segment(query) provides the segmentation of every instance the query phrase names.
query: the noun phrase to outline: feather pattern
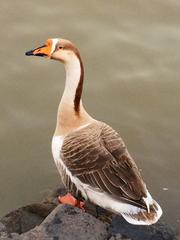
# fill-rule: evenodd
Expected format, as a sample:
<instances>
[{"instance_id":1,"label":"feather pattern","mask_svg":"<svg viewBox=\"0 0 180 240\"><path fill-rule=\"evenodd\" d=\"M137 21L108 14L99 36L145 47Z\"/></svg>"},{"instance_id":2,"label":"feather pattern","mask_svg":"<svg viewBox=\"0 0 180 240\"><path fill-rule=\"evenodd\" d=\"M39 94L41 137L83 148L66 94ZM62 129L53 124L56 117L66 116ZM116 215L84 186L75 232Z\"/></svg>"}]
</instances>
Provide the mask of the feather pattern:
<instances>
[{"instance_id":1,"label":"feather pattern","mask_svg":"<svg viewBox=\"0 0 180 240\"><path fill-rule=\"evenodd\" d=\"M138 169L134 161L129 154L122 139L120 138L119 134L105 123L95 121L97 122L93 123L82 129L69 134L65 137L61 151L61 158L64 163L72 174L74 176L80 179L85 184L91 185L92 187L99 188L100 191L105 191L113 197L128 201L128 199L136 205L146 208L145 202L142 199L147 197L146 191L147 192L144 182L143 182Z\"/></svg>"},{"instance_id":2,"label":"feather pattern","mask_svg":"<svg viewBox=\"0 0 180 240\"><path fill-rule=\"evenodd\" d=\"M146 187L141 177L138 169L134 161L128 152L124 143L118 133L106 124L98 121L95 121L87 125L66 135L65 137L54 137L52 143L52 149L54 158L64 184L73 195L80 199L84 199L89 200L100 206L122 215L129 223L140 225L147 225L155 223L158 220L162 213L160 206L153 200Z\"/></svg>"}]
</instances>

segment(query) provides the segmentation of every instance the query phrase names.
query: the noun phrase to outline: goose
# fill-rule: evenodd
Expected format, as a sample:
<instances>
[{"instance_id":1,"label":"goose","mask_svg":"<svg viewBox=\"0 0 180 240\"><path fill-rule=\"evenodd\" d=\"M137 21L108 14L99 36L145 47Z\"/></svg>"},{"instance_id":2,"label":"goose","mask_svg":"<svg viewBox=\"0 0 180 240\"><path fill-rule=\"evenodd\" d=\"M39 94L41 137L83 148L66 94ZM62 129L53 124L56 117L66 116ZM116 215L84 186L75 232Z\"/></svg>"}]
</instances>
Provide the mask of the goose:
<instances>
[{"instance_id":1,"label":"goose","mask_svg":"<svg viewBox=\"0 0 180 240\"><path fill-rule=\"evenodd\" d=\"M66 73L65 86L63 94L58 108L56 128L52 140L52 154L63 183L68 190L68 194L59 198L60 203L68 203L83 208L83 201L87 200L99 206L112 212L123 216L126 221L132 224L141 225L150 225L156 223L162 215L162 210L158 203L153 199L148 191L137 166L134 160L129 153L124 142L118 133L112 128L104 122L96 120L87 113L82 103L81 97L83 88L84 72L83 63L78 49L71 41L60 38L51 38L42 46L26 52L26 56L38 56L59 61L64 64Z\"/></svg>"}]
</instances>

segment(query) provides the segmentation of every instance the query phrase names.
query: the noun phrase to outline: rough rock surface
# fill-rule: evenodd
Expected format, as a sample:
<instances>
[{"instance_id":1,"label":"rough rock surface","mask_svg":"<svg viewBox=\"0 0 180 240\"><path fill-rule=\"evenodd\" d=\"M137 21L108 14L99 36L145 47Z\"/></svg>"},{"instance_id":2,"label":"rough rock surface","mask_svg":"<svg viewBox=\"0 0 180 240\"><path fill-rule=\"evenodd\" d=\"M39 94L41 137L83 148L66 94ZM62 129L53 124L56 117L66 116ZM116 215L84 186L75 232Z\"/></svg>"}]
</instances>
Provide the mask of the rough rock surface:
<instances>
[{"instance_id":1,"label":"rough rock surface","mask_svg":"<svg viewBox=\"0 0 180 240\"><path fill-rule=\"evenodd\" d=\"M85 240L83 239L92 240L98 239L103 240L108 238L107 224L106 224L95 218L91 215L77 208L75 208L69 205L59 205L49 214L41 224L26 232L20 234L20 229L17 228L17 223L13 226L18 230L19 234L16 231L16 234L7 234L5 226L1 225L1 229L2 229L4 233L0 239L21 239L26 240L30 239L33 240L42 239L46 239L71 240L69 239L76 240ZM37 221L37 225L42 220L35 218L34 221L38 220ZM30 217L30 222L32 219ZM14 217L12 220L14 221ZM27 225L29 226L29 222ZM11 229L12 232L12 228Z\"/></svg>"},{"instance_id":2,"label":"rough rock surface","mask_svg":"<svg viewBox=\"0 0 180 240\"><path fill-rule=\"evenodd\" d=\"M173 228L160 222L151 226L136 226L128 224L122 217L114 215L100 208L88 203L85 206L86 212L68 205L59 205L57 201L57 196L65 194L65 189L63 188L56 189L47 197L41 203L28 205L11 212L0 219L0 240L44 240L117 240L159 240L173 240L177 239L175 236L175 232Z\"/></svg>"},{"instance_id":3,"label":"rough rock surface","mask_svg":"<svg viewBox=\"0 0 180 240\"><path fill-rule=\"evenodd\" d=\"M40 226L36 227L30 231L26 233L22 234L23 239L48 239L71 240L69 239L77 240L81 240L85 239L90 240L97 239L102 240L107 239L108 236L107 225L103 223L89 214L88 214L77 208L67 205L58 205L53 211L42 223Z\"/></svg>"},{"instance_id":4,"label":"rough rock surface","mask_svg":"<svg viewBox=\"0 0 180 240\"><path fill-rule=\"evenodd\" d=\"M120 233L123 237L124 235L134 240L172 240L176 239L176 236L174 228L166 224L159 221L159 222L153 225L147 226L140 226L132 225L126 222L122 217L118 216L114 216L111 223L111 231L113 234L117 234Z\"/></svg>"}]
</instances>

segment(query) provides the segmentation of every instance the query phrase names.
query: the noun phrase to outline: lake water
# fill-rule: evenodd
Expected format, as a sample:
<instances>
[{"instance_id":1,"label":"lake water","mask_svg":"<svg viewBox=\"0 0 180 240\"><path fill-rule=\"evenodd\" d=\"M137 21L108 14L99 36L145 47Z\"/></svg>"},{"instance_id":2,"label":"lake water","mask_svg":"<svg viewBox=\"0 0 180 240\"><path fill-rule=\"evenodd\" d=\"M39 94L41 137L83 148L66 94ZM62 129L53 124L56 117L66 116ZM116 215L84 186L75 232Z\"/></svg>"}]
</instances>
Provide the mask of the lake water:
<instances>
[{"instance_id":1,"label":"lake water","mask_svg":"<svg viewBox=\"0 0 180 240\"><path fill-rule=\"evenodd\" d=\"M1 156L0 161L0 215L20 206L33 202L39 201L49 189L57 185L60 179L51 154L51 139L55 127L57 107L62 94L65 75L63 66L59 63L40 58L26 58L24 52L44 43L48 37L63 37L74 41L79 48L85 65L85 80L83 100L87 110L96 118L104 121L120 132L128 147L129 151L136 160L149 190L162 207L164 212L163 219L176 227L180 232L180 142L180 46L180 0L140 0L136 1L124 0L75 1L71 0L52 1L42 0L25 1L21 0L5 1L0 1L0 27L1 31L0 58L0 147Z\"/></svg>"}]
</instances>

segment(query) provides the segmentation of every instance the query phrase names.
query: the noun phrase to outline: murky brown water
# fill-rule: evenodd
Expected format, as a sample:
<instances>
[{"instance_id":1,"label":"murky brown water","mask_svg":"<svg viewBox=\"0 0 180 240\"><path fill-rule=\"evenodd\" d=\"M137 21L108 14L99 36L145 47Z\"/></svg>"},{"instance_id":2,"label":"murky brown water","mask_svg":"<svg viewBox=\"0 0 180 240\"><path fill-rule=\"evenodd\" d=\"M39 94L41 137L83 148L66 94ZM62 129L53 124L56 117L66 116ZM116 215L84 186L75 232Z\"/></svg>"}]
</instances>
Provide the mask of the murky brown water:
<instances>
[{"instance_id":1,"label":"murky brown water","mask_svg":"<svg viewBox=\"0 0 180 240\"><path fill-rule=\"evenodd\" d=\"M1 215L14 208L41 199L48 189L55 186L60 180L51 155L51 138L55 127L56 111L63 89L65 75L63 67L59 63L39 58L26 58L23 52L44 43L48 37L61 37L70 39L76 43L80 49L84 60L86 75L84 91L84 103L91 114L108 123L120 132L128 147L130 152L135 158L146 182L155 199L159 201L164 211L163 219L180 229L180 177L179 173L180 165L180 149L179 145L180 129L179 121L180 117L179 105L180 101L180 2L176 0L141 0L134 2L129 0L97 1L37 0L39 1L7 0L0 2L0 43L0 107L1 111L0 118L0 200L1 204L0 211ZM167 188L166 192L163 188Z\"/></svg>"}]
</instances>

